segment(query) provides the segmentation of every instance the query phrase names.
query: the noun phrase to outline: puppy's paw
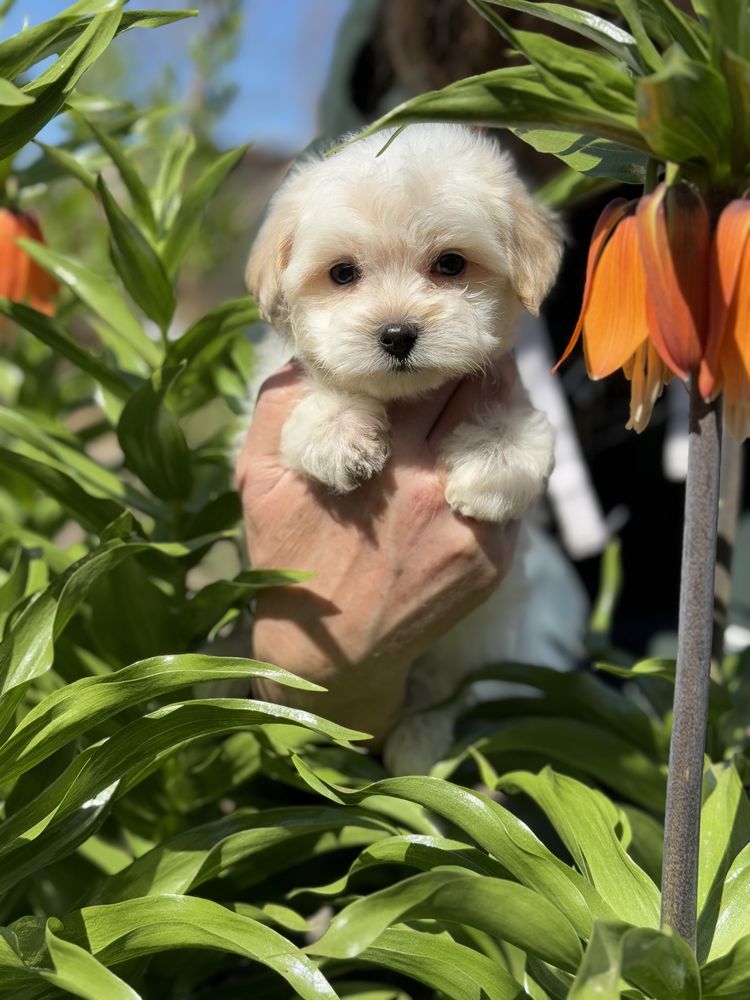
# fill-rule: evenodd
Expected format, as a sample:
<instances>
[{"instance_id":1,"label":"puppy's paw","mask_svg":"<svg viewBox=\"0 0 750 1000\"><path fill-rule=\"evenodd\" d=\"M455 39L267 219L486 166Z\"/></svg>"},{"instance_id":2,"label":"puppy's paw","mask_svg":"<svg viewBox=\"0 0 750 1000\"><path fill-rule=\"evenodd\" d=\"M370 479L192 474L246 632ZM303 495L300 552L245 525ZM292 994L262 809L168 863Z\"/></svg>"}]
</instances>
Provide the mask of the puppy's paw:
<instances>
[{"instance_id":1,"label":"puppy's paw","mask_svg":"<svg viewBox=\"0 0 750 1000\"><path fill-rule=\"evenodd\" d=\"M309 436L299 455L297 468L308 476L324 484L335 494L345 494L353 490L359 485L382 471L388 458L390 448L387 436L376 432L372 428L355 424L337 424L320 433Z\"/></svg>"},{"instance_id":2,"label":"puppy's paw","mask_svg":"<svg viewBox=\"0 0 750 1000\"><path fill-rule=\"evenodd\" d=\"M381 472L391 452L385 409L376 401L364 398L351 399L330 393L313 392L299 404L285 425L282 434L282 454L287 465L324 484L334 493L344 494Z\"/></svg>"},{"instance_id":3,"label":"puppy's paw","mask_svg":"<svg viewBox=\"0 0 750 1000\"><path fill-rule=\"evenodd\" d=\"M446 443L440 458L446 471L446 500L453 510L462 515L480 521L501 522L519 517L543 491L553 467L553 434L547 419L539 412L528 408L523 415L503 414L503 421L493 424L461 425Z\"/></svg>"},{"instance_id":4,"label":"puppy's paw","mask_svg":"<svg viewBox=\"0 0 750 1000\"><path fill-rule=\"evenodd\" d=\"M527 508L528 504L510 493L508 489L504 489L499 476L483 477L479 462L475 469L463 467L449 474L445 494L446 500L453 511L465 517L480 521L500 523L518 516ZM513 489L516 484L510 484Z\"/></svg>"}]
</instances>

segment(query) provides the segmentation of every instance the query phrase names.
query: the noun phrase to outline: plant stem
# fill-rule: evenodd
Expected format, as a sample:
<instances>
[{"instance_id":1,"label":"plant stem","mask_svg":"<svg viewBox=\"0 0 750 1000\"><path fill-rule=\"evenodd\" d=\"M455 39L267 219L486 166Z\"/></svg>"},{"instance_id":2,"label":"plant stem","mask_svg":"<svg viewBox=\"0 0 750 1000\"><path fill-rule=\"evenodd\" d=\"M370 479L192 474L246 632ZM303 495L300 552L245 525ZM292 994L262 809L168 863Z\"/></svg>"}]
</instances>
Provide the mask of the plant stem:
<instances>
[{"instance_id":1,"label":"plant stem","mask_svg":"<svg viewBox=\"0 0 750 1000\"><path fill-rule=\"evenodd\" d=\"M691 390L688 466L686 490L679 614L678 651L667 795L662 883L661 924L680 934L694 951L696 939L698 858L703 765L708 704L714 597L714 567L716 551L721 435L717 401L708 404L702 399L694 378Z\"/></svg>"}]
</instances>

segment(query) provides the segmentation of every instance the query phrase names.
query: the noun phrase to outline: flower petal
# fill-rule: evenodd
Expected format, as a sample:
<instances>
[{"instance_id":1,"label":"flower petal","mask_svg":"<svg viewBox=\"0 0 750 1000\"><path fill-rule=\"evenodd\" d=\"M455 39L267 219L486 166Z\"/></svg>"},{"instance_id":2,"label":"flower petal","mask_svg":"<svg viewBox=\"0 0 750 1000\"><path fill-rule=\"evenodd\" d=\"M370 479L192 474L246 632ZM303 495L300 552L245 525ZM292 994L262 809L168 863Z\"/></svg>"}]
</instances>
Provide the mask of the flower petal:
<instances>
[{"instance_id":1,"label":"flower petal","mask_svg":"<svg viewBox=\"0 0 750 1000\"><path fill-rule=\"evenodd\" d=\"M608 238L623 216L631 203L622 198L618 198L609 203L605 207L596 223L591 239L587 261L586 275L581 310L574 330L571 339L562 355L552 370L556 372L562 363L568 358L580 337L592 287L592 278L606 242Z\"/></svg>"},{"instance_id":2,"label":"flower petal","mask_svg":"<svg viewBox=\"0 0 750 1000\"><path fill-rule=\"evenodd\" d=\"M748 436L750 430L747 418L750 412L750 240L746 239L741 252L737 254L739 260L732 298L729 304L719 356L719 372L723 387L728 426L733 436L741 440Z\"/></svg>"},{"instance_id":3,"label":"flower petal","mask_svg":"<svg viewBox=\"0 0 750 1000\"><path fill-rule=\"evenodd\" d=\"M640 253L635 215L631 214L622 217L616 229L600 254L589 292L583 324L584 348L588 373L593 378L602 378L624 366L647 337L649 332L646 302L646 277Z\"/></svg>"},{"instance_id":4,"label":"flower petal","mask_svg":"<svg viewBox=\"0 0 750 1000\"><path fill-rule=\"evenodd\" d=\"M721 387L719 356L729 317L731 304L734 300L741 266L750 234L750 200L736 199L728 204L719 217L711 247L709 328L708 336L699 378L699 389L705 398L716 394Z\"/></svg>"},{"instance_id":5,"label":"flower petal","mask_svg":"<svg viewBox=\"0 0 750 1000\"><path fill-rule=\"evenodd\" d=\"M35 262L16 242L18 238L27 238L41 243L45 242L39 223L33 214L9 209L0 209L0 295L16 302L30 302L35 308L50 314L54 312L54 300L59 286L56 280Z\"/></svg>"},{"instance_id":6,"label":"flower petal","mask_svg":"<svg viewBox=\"0 0 750 1000\"><path fill-rule=\"evenodd\" d=\"M677 374L684 378L699 368L703 356L707 333L708 291L708 271L710 228L707 210L701 196L685 183L668 187L662 184L653 193L640 199L636 213L641 250L646 270L648 290L654 309L655 324L652 334L654 344L663 361Z\"/></svg>"}]
</instances>

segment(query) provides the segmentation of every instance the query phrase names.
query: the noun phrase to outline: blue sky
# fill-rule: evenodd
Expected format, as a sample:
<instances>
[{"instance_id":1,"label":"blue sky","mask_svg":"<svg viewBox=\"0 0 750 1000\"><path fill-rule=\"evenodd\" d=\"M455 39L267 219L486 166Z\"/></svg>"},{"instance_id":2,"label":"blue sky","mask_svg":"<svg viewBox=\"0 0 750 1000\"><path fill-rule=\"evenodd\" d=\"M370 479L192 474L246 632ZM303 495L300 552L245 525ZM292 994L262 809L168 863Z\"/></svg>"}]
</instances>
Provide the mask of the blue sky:
<instances>
[{"instance_id":1,"label":"blue sky","mask_svg":"<svg viewBox=\"0 0 750 1000\"><path fill-rule=\"evenodd\" d=\"M304 147L315 135L316 104L328 71L337 29L352 0L243 0L244 17L238 54L225 75L240 87L220 131L221 143L229 145L250 141L259 146L290 154ZM156 30L129 33L115 44L129 46L139 59L139 73L144 80L157 78L165 63L171 60L179 80L187 69L186 42L190 34L198 30L198 18L184 23ZM20 29L26 19L33 24L59 13L69 4L60 0L18 0L2 26L1 34L4 38ZM132 7L161 9L202 8L201 0L182 2L178 0L132 0Z\"/></svg>"}]
</instances>

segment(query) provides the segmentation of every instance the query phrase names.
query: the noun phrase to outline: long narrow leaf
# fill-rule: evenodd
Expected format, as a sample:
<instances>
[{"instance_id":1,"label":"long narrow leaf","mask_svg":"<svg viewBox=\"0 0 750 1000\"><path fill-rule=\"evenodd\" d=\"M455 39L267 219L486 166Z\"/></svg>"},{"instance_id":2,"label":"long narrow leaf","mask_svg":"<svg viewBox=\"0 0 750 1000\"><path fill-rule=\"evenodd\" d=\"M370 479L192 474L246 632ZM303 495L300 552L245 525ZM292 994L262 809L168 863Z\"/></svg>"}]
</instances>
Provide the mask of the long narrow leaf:
<instances>
[{"instance_id":1,"label":"long narrow leaf","mask_svg":"<svg viewBox=\"0 0 750 1000\"><path fill-rule=\"evenodd\" d=\"M97 186L111 230L110 246L113 262L128 292L148 317L152 319L163 332L167 330L175 309L174 292L161 260L141 232L127 216L112 196L103 179L99 176Z\"/></svg>"}]
</instances>

